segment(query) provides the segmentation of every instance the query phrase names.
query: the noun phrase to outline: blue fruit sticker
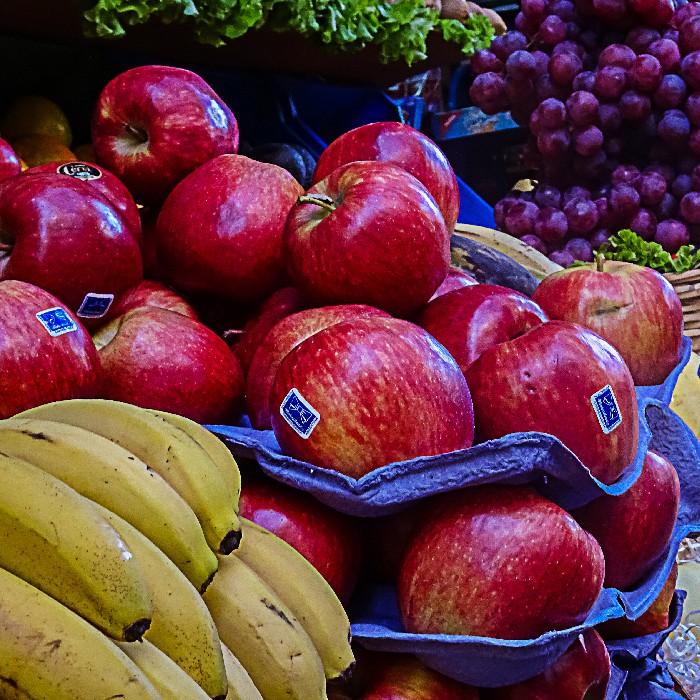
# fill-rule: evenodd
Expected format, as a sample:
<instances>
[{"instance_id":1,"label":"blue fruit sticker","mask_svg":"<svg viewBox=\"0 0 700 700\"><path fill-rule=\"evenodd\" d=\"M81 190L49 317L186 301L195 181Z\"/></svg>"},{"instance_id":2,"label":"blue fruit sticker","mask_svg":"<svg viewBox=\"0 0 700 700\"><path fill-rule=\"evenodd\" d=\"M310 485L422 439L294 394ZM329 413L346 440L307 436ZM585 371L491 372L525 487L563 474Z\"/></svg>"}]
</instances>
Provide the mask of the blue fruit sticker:
<instances>
[{"instance_id":1,"label":"blue fruit sticker","mask_svg":"<svg viewBox=\"0 0 700 700\"><path fill-rule=\"evenodd\" d=\"M65 309L58 307L54 307L40 312L36 314L37 318L49 334L54 337L77 330L78 327L74 320L69 316Z\"/></svg>"},{"instance_id":2,"label":"blue fruit sticker","mask_svg":"<svg viewBox=\"0 0 700 700\"><path fill-rule=\"evenodd\" d=\"M303 397L296 388L292 388L281 403L280 408L280 413L287 423L291 426L293 430L303 438L307 440L320 419L320 415Z\"/></svg>"},{"instance_id":3,"label":"blue fruit sticker","mask_svg":"<svg viewBox=\"0 0 700 700\"><path fill-rule=\"evenodd\" d=\"M99 318L105 315L110 307L114 299L114 294L108 294L88 293L85 297L80 307L77 312L78 316L84 318Z\"/></svg>"},{"instance_id":4,"label":"blue fruit sticker","mask_svg":"<svg viewBox=\"0 0 700 700\"><path fill-rule=\"evenodd\" d=\"M612 388L609 384L591 396L591 402L595 411L604 434L608 434L621 424L622 420L621 413Z\"/></svg>"}]
</instances>

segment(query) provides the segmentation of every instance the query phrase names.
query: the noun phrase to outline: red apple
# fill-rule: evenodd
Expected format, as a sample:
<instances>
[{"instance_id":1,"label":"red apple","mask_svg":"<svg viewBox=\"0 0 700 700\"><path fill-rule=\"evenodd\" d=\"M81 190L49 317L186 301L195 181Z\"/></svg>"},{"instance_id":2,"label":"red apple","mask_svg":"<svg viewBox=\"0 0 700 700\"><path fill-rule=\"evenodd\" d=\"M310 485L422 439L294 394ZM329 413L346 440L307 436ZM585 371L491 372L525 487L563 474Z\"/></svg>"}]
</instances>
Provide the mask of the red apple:
<instances>
[{"instance_id":1,"label":"red apple","mask_svg":"<svg viewBox=\"0 0 700 700\"><path fill-rule=\"evenodd\" d=\"M477 284L449 292L430 302L417 319L417 323L443 344L456 360L463 372L488 348L516 337L548 320L546 315L535 302L524 295L511 289L495 285Z\"/></svg>"},{"instance_id":2,"label":"red apple","mask_svg":"<svg viewBox=\"0 0 700 700\"><path fill-rule=\"evenodd\" d=\"M479 691L475 688L451 679L431 669L414 656L403 654L391 654L376 674L369 687L361 696L360 700L480 700Z\"/></svg>"},{"instance_id":3,"label":"red apple","mask_svg":"<svg viewBox=\"0 0 700 700\"><path fill-rule=\"evenodd\" d=\"M640 477L620 496L602 495L581 508L574 510L572 514L579 524L596 537L604 553L606 560L605 586L624 590L634 587L645 575L649 573L665 554L674 529L680 502L680 482L674 466L664 456L652 451L647 451Z\"/></svg>"},{"instance_id":4,"label":"red apple","mask_svg":"<svg viewBox=\"0 0 700 700\"><path fill-rule=\"evenodd\" d=\"M471 275L460 268L450 267L443 281L438 288L429 301L449 292L460 288L479 284L477 280Z\"/></svg>"},{"instance_id":5,"label":"red apple","mask_svg":"<svg viewBox=\"0 0 700 700\"><path fill-rule=\"evenodd\" d=\"M237 359L223 340L201 323L177 312L155 307L142 307L133 310L106 325L94 338L104 372L104 397L145 407L179 414L201 423L233 423L240 417L243 398L243 376Z\"/></svg>"},{"instance_id":6,"label":"red apple","mask_svg":"<svg viewBox=\"0 0 700 700\"><path fill-rule=\"evenodd\" d=\"M195 320L199 320L195 309L177 293L159 282L148 280L144 280L127 290L111 308L105 317L105 321L109 321L134 309L146 307L157 307L177 312Z\"/></svg>"},{"instance_id":7,"label":"red apple","mask_svg":"<svg viewBox=\"0 0 700 700\"><path fill-rule=\"evenodd\" d=\"M144 204L160 204L177 183L197 167L218 155L237 152L239 137L237 122L231 110L201 77L190 71L178 67L147 65L130 69L113 78L102 90L97 100L92 120L91 131L97 162L116 175L130 190L137 202Z\"/></svg>"},{"instance_id":8,"label":"red apple","mask_svg":"<svg viewBox=\"0 0 700 700\"><path fill-rule=\"evenodd\" d=\"M287 283L282 246L282 235L289 211L303 191L291 174L279 166L260 162L238 155L223 155L209 161L183 180L168 197L158 217L156 235L156 250L159 261L172 283L182 291L210 294L240 302L257 302Z\"/></svg>"},{"instance_id":9,"label":"red apple","mask_svg":"<svg viewBox=\"0 0 700 700\"><path fill-rule=\"evenodd\" d=\"M124 184L114 175L100 166L84 162L72 161L63 163L53 162L33 167L25 171L25 173L54 173L69 176L86 182L93 186L104 195L121 214L134 234L140 241L142 237L142 228L139 210L131 194Z\"/></svg>"},{"instance_id":10,"label":"red apple","mask_svg":"<svg viewBox=\"0 0 700 700\"><path fill-rule=\"evenodd\" d=\"M335 169L351 161L370 160L393 163L406 170L423 183L436 202L442 213L448 230L452 232L457 221L460 204L459 190L456 178L449 161L435 143L421 132L405 124L397 122L379 122L361 126L342 134L326 148L319 158L313 178L314 184L325 178Z\"/></svg>"},{"instance_id":11,"label":"red apple","mask_svg":"<svg viewBox=\"0 0 700 700\"><path fill-rule=\"evenodd\" d=\"M533 639L549 631L568 628L584 622L602 588L605 564L602 552L594 537L580 527L568 513L527 486L482 485L451 492L425 519L408 546L400 571L397 590L401 618L406 631L412 633L470 635L510 639Z\"/></svg>"},{"instance_id":12,"label":"red apple","mask_svg":"<svg viewBox=\"0 0 700 700\"><path fill-rule=\"evenodd\" d=\"M450 238L439 210L423 185L405 170L384 162L360 161L341 166L313 187L290 212L284 235L284 244L288 270L295 285L316 305L359 303L375 306L397 316L409 316L419 310L433 295L446 276L450 260Z\"/></svg>"},{"instance_id":13,"label":"red apple","mask_svg":"<svg viewBox=\"0 0 700 700\"><path fill-rule=\"evenodd\" d=\"M0 182L21 173L22 169L20 161L11 145L6 141L0 137Z\"/></svg>"},{"instance_id":14,"label":"red apple","mask_svg":"<svg viewBox=\"0 0 700 700\"><path fill-rule=\"evenodd\" d=\"M578 636L570 647L542 673L532 678L513 685L492 689L482 689L480 700L605 700L611 672L611 663L607 649L601 637L594 628L589 628Z\"/></svg>"},{"instance_id":15,"label":"red apple","mask_svg":"<svg viewBox=\"0 0 700 700\"><path fill-rule=\"evenodd\" d=\"M657 385L662 383L679 361L679 352L683 334L683 316L681 302L672 285L659 273L651 268L626 262L605 260L601 257L598 262L559 271L547 276L536 289L533 298L551 318L574 322L593 330L616 348L628 365L636 385Z\"/></svg>"},{"instance_id":16,"label":"red apple","mask_svg":"<svg viewBox=\"0 0 700 700\"><path fill-rule=\"evenodd\" d=\"M284 318L305 308L307 304L300 292L293 287L284 287L274 292L262 303L244 326L241 335L233 347L235 353L241 364L244 374L248 372L251 362L258 348L273 327Z\"/></svg>"},{"instance_id":17,"label":"red apple","mask_svg":"<svg viewBox=\"0 0 700 700\"><path fill-rule=\"evenodd\" d=\"M0 393L0 419L6 419L24 410L58 400L78 398L94 398L99 395L101 379L100 363L94 346L87 331L77 319L57 298L40 288L28 283L16 280L0 281Z\"/></svg>"},{"instance_id":18,"label":"red apple","mask_svg":"<svg viewBox=\"0 0 700 700\"><path fill-rule=\"evenodd\" d=\"M466 376L473 398L478 441L496 439L515 432L536 431L553 435L574 453L596 478L607 484L613 483L636 456L638 437L638 410L633 380L625 362L611 345L591 331L569 322L547 321L518 336L488 348L467 369Z\"/></svg>"},{"instance_id":19,"label":"red apple","mask_svg":"<svg viewBox=\"0 0 700 700\"><path fill-rule=\"evenodd\" d=\"M325 578L343 603L348 603L357 582L362 554L362 534L359 522L324 505L308 494L270 479L245 481L241 491L240 502L240 514L274 533L301 553Z\"/></svg>"},{"instance_id":20,"label":"red apple","mask_svg":"<svg viewBox=\"0 0 700 700\"><path fill-rule=\"evenodd\" d=\"M246 401L248 413L251 423L256 429L271 429L271 423L269 402L275 375L282 360L297 345L315 333L337 323L361 316L374 315L389 317L386 313L374 307L350 304L308 309L290 315L283 319L270 330L254 355L248 371L246 385Z\"/></svg>"},{"instance_id":21,"label":"red apple","mask_svg":"<svg viewBox=\"0 0 700 700\"><path fill-rule=\"evenodd\" d=\"M356 318L333 325L312 335L291 350L281 362L276 373L270 396L270 409L272 428L283 452L298 459L357 478L383 465L424 455L435 455L471 446L473 437L472 409L468 386L455 361L444 348L422 329L408 321L375 315Z\"/></svg>"},{"instance_id":22,"label":"red apple","mask_svg":"<svg viewBox=\"0 0 700 700\"><path fill-rule=\"evenodd\" d=\"M96 188L85 182L55 174L37 173L9 179L0 184L0 279L19 279L39 285L57 297L87 323L104 315L112 301L142 279L142 258L136 234L113 206Z\"/></svg>"}]
</instances>

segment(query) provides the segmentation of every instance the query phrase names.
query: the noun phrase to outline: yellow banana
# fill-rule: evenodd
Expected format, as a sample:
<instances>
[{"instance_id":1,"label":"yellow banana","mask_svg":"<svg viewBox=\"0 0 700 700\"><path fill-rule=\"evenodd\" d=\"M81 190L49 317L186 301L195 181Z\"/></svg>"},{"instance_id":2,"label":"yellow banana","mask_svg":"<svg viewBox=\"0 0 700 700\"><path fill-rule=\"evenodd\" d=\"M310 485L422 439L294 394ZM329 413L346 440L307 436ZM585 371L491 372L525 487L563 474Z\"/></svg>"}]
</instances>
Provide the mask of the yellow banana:
<instances>
[{"instance_id":1,"label":"yellow banana","mask_svg":"<svg viewBox=\"0 0 700 700\"><path fill-rule=\"evenodd\" d=\"M117 646L129 657L150 681L163 700L209 700L209 696L173 661L165 654L150 642L144 640L140 642L116 642ZM224 700L225 696L220 696L219 700Z\"/></svg>"},{"instance_id":2,"label":"yellow banana","mask_svg":"<svg viewBox=\"0 0 700 700\"><path fill-rule=\"evenodd\" d=\"M684 421L696 436L700 438L700 378L697 374L700 370L700 354L692 352L688 363L679 376L672 398L670 406Z\"/></svg>"},{"instance_id":3,"label":"yellow banana","mask_svg":"<svg viewBox=\"0 0 700 700\"><path fill-rule=\"evenodd\" d=\"M217 626L221 640L243 665L265 700L326 700L324 671L320 658L312 642L300 624L275 592L237 556L219 557L219 572L203 596Z\"/></svg>"},{"instance_id":4,"label":"yellow banana","mask_svg":"<svg viewBox=\"0 0 700 700\"><path fill-rule=\"evenodd\" d=\"M172 660L186 673L211 697L225 697L228 683L219 636L210 613L198 592L162 551L130 524L115 514L96 506L105 518L120 534L138 562L150 589L154 607L151 625L144 637Z\"/></svg>"},{"instance_id":5,"label":"yellow banana","mask_svg":"<svg viewBox=\"0 0 700 700\"><path fill-rule=\"evenodd\" d=\"M241 489L241 477L237 462L223 441L200 424L188 418L175 414L148 409L153 413L183 431L206 451L226 481L230 495L233 501L236 513L238 513L238 506Z\"/></svg>"},{"instance_id":6,"label":"yellow banana","mask_svg":"<svg viewBox=\"0 0 700 700\"><path fill-rule=\"evenodd\" d=\"M45 404L21 413L17 417L43 418L81 427L108 438L134 454L165 479L183 498L190 506L199 520L210 548L216 552L226 555L238 546L240 539L240 524L235 507L225 480L205 450L187 434L164 419L142 408L126 403L100 399L75 399Z\"/></svg>"},{"instance_id":7,"label":"yellow banana","mask_svg":"<svg viewBox=\"0 0 700 700\"><path fill-rule=\"evenodd\" d=\"M182 497L160 476L148 468L146 464L122 447L99 435L71 425L46 420L13 418L0 422L0 451L25 460L58 478L87 498L118 514L136 527L166 553L199 591L205 588L218 566L215 556L208 546L197 518Z\"/></svg>"},{"instance_id":8,"label":"yellow banana","mask_svg":"<svg viewBox=\"0 0 700 700\"><path fill-rule=\"evenodd\" d=\"M263 700L262 696L254 684L245 668L241 663L223 643L221 644L228 682L228 693L225 700Z\"/></svg>"},{"instance_id":9,"label":"yellow banana","mask_svg":"<svg viewBox=\"0 0 700 700\"><path fill-rule=\"evenodd\" d=\"M161 697L139 668L102 633L53 598L5 570L0 568L0 680L0 697L40 700L92 700L118 697L123 700L159 700Z\"/></svg>"},{"instance_id":10,"label":"yellow banana","mask_svg":"<svg viewBox=\"0 0 700 700\"><path fill-rule=\"evenodd\" d=\"M153 608L148 587L141 568L116 530L99 514L93 503L53 476L26 461L0 453L0 472L3 482L0 492L0 566L56 599L111 637L128 641L140 638L150 624Z\"/></svg>"},{"instance_id":11,"label":"yellow banana","mask_svg":"<svg viewBox=\"0 0 700 700\"><path fill-rule=\"evenodd\" d=\"M350 644L350 622L341 602L325 579L300 553L279 537L248 519L242 518L243 530L242 544L236 555L270 586L286 604L310 637L321 658L327 679L336 679L347 675L354 666L354 657Z\"/></svg>"}]
</instances>

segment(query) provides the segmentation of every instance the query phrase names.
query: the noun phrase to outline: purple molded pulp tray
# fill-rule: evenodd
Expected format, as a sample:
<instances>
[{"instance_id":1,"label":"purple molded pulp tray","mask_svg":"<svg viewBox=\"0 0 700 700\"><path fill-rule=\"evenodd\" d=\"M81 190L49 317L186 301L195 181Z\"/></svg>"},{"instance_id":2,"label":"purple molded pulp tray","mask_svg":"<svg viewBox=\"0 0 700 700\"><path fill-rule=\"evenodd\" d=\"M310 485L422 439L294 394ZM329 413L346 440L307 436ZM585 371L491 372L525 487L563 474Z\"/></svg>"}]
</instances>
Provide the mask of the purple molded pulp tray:
<instances>
[{"instance_id":1,"label":"purple molded pulp tray","mask_svg":"<svg viewBox=\"0 0 700 700\"><path fill-rule=\"evenodd\" d=\"M212 425L206 426L225 441L235 456L255 459L266 474L293 487L309 492L320 501L341 512L360 517L374 517L396 512L415 500L466 486L497 482L507 484L531 483L544 495L566 509L578 508L603 493L620 495L638 478L651 435L645 416L647 406L668 404L679 375L691 355L691 340L684 337L679 364L661 386L637 388L639 415L639 442L636 458L613 485L606 485L595 479L577 457L556 438L547 434L535 432L516 433L454 452L393 463L373 471L358 480L284 455L271 430L259 431L247 425L232 426Z\"/></svg>"}]
</instances>

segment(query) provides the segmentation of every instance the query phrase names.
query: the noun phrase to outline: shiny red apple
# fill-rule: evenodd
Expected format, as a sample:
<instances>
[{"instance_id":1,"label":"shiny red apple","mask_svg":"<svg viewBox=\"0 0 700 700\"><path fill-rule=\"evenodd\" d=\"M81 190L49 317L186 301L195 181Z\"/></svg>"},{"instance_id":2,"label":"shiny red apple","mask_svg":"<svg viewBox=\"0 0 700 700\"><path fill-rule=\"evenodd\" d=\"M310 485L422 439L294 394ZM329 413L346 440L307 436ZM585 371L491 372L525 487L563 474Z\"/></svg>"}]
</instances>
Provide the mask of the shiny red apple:
<instances>
[{"instance_id":1,"label":"shiny red apple","mask_svg":"<svg viewBox=\"0 0 700 700\"><path fill-rule=\"evenodd\" d=\"M116 175L129 189L139 204L160 204L177 183L197 167L218 155L237 152L239 137L237 122L234 115L224 102L200 76L183 68L155 65L144 65L127 70L110 80L98 96L92 119L91 132L97 163Z\"/></svg>"},{"instance_id":2,"label":"shiny red apple","mask_svg":"<svg viewBox=\"0 0 700 700\"><path fill-rule=\"evenodd\" d=\"M248 414L252 425L257 429L271 429L270 406L270 395L278 367L286 355L301 342L315 333L337 323L361 316L374 315L389 317L386 313L374 307L356 304L348 304L307 309L290 315L280 321L269 331L253 356L246 379L246 401Z\"/></svg>"},{"instance_id":3,"label":"shiny red apple","mask_svg":"<svg viewBox=\"0 0 700 700\"><path fill-rule=\"evenodd\" d=\"M579 635L569 648L542 673L530 679L505 687L481 690L481 700L605 700L611 672L611 663L607 649L601 637L594 628L589 628Z\"/></svg>"},{"instance_id":4,"label":"shiny red apple","mask_svg":"<svg viewBox=\"0 0 700 700\"><path fill-rule=\"evenodd\" d=\"M356 318L333 325L310 336L290 351L279 364L270 395L270 413L273 432L284 452L298 459L357 478L383 465L424 455L436 455L471 446L473 437L472 407L468 386L457 364L447 351L424 330L407 321L374 315Z\"/></svg>"},{"instance_id":5,"label":"shiny red apple","mask_svg":"<svg viewBox=\"0 0 700 700\"><path fill-rule=\"evenodd\" d=\"M209 161L184 179L167 198L158 217L156 233L156 250L158 259L170 282L183 291L217 296L241 303L259 302L275 290L288 284L282 245L282 236L287 216L303 190L290 173L279 166L260 162L238 155L223 155Z\"/></svg>"},{"instance_id":6,"label":"shiny red apple","mask_svg":"<svg viewBox=\"0 0 700 700\"><path fill-rule=\"evenodd\" d=\"M679 352L683 334L683 316L681 302L673 287L664 276L651 268L626 262L603 260L602 255L597 262L556 272L543 279L532 297L551 318L574 322L593 330L616 348L628 365L636 385L657 385L662 383L679 361Z\"/></svg>"},{"instance_id":7,"label":"shiny red apple","mask_svg":"<svg viewBox=\"0 0 700 700\"><path fill-rule=\"evenodd\" d=\"M524 295L511 289L495 285L477 284L448 292L430 302L419 315L416 322L442 343L457 361L463 372L488 348L516 337L548 320L546 315L536 303Z\"/></svg>"},{"instance_id":8,"label":"shiny red apple","mask_svg":"<svg viewBox=\"0 0 700 700\"><path fill-rule=\"evenodd\" d=\"M562 321L547 321L517 336L486 349L467 369L466 376L473 398L478 441L496 439L515 432L536 431L553 435L574 453L596 478L607 484L613 483L636 456L638 437L638 412L635 389L629 369L617 351L606 341L591 331L575 324Z\"/></svg>"},{"instance_id":9,"label":"shiny red apple","mask_svg":"<svg viewBox=\"0 0 700 700\"><path fill-rule=\"evenodd\" d=\"M331 586L342 602L348 603L358 579L363 546L361 525L359 521L336 511L318 501L308 494L270 479L244 481L240 497L240 514L272 532L296 549L318 570Z\"/></svg>"},{"instance_id":10,"label":"shiny red apple","mask_svg":"<svg viewBox=\"0 0 700 700\"><path fill-rule=\"evenodd\" d=\"M409 633L471 635L510 639L533 639L547 632L571 627L583 622L592 608L602 588L605 568L603 554L595 538L580 527L568 513L528 486L483 485L463 489L447 495L424 520L409 545L401 565L397 589L401 617L405 630Z\"/></svg>"},{"instance_id":11,"label":"shiny red apple","mask_svg":"<svg viewBox=\"0 0 700 700\"><path fill-rule=\"evenodd\" d=\"M52 162L30 168L24 173L54 173L68 176L89 183L104 195L121 214L134 234L140 241L142 237L142 228L139 210L131 194L125 185L115 176L104 168L94 164L76 161L69 162Z\"/></svg>"},{"instance_id":12,"label":"shiny red apple","mask_svg":"<svg viewBox=\"0 0 700 700\"><path fill-rule=\"evenodd\" d=\"M104 397L137 405L182 415L201 423L233 423L240 417L243 403L243 375L238 361L224 341L201 323L177 312L155 307L141 307L126 313L105 326L94 336L104 373Z\"/></svg>"},{"instance_id":13,"label":"shiny red apple","mask_svg":"<svg viewBox=\"0 0 700 700\"><path fill-rule=\"evenodd\" d=\"M358 127L342 134L326 148L319 158L313 178L314 184L325 178L341 165L354 161L371 160L392 163L406 170L423 183L435 200L443 215L448 231L453 232L459 214L460 200L458 184L453 170L447 158L434 142L421 132L404 123L396 122L377 122Z\"/></svg>"},{"instance_id":14,"label":"shiny red apple","mask_svg":"<svg viewBox=\"0 0 700 700\"><path fill-rule=\"evenodd\" d=\"M366 161L358 161L339 167L311 188L289 214L284 234L284 247L288 270L294 284L316 306L345 303L360 303L375 306L397 316L409 317L427 303L447 275L450 259L450 237L439 210L423 185L405 170L389 163Z\"/></svg>"},{"instance_id":15,"label":"shiny red apple","mask_svg":"<svg viewBox=\"0 0 700 700\"><path fill-rule=\"evenodd\" d=\"M573 510L572 514L579 524L596 537L606 557L606 569L605 586L623 589L631 588L653 569L666 552L675 525L680 503L680 485L677 473L671 462L662 455L650 450L646 453L640 477L620 496L602 495L581 508Z\"/></svg>"},{"instance_id":16,"label":"shiny red apple","mask_svg":"<svg viewBox=\"0 0 700 700\"><path fill-rule=\"evenodd\" d=\"M479 284L477 280L471 275L460 268L450 267L443 281L438 288L429 301L449 292L460 288Z\"/></svg>"},{"instance_id":17,"label":"shiny red apple","mask_svg":"<svg viewBox=\"0 0 700 700\"><path fill-rule=\"evenodd\" d=\"M6 141L0 137L0 181L5 180L21 173L22 169L20 161L11 145Z\"/></svg>"},{"instance_id":18,"label":"shiny red apple","mask_svg":"<svg viewBox=\"0 0 700 700\"><path fill-rule=\"evenodd\" d=\"M134 309L145 307L157 307L177 312L195 320L199 320L195 309L180 295L160 282L149 280L144 280L127 290L111 308L105 317L105 323Z\"/></svg>"},{"instance_id":19,"label":"shiny red apple","mask_svg":"<svg viewBox=\"0 0 700 700\"><path fill-rule=\"evenodd\" d=\"M36 173L8 179L0 183L0 279L20 279L40 286L56 296L86 323L103 317L113 300L142 279L142 257L136 233L109 200L90 184L56 174Z\"/></svg>"},{"instance_id":20,"label":"shiny red apple","mask_svg":"<svg viewBox=\"0 0 700 700\"><path fill-rule=\"evenodd\" d=\"M88 333L72 312L55 297L37 286L17 280L0 281L0 419L5 419L27 409L58 400L78 398L94 398L100 396L101 368L97 353Z\"/></svg>"}]
</instances>

